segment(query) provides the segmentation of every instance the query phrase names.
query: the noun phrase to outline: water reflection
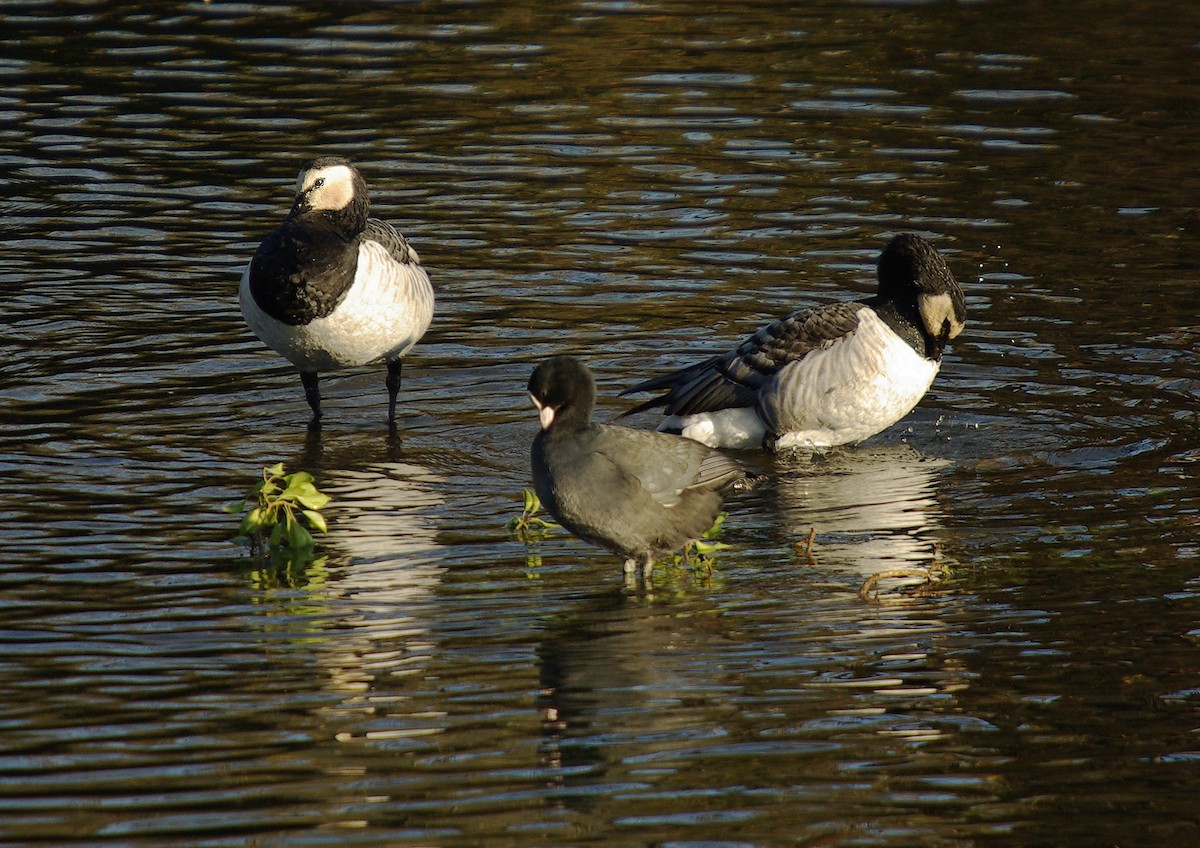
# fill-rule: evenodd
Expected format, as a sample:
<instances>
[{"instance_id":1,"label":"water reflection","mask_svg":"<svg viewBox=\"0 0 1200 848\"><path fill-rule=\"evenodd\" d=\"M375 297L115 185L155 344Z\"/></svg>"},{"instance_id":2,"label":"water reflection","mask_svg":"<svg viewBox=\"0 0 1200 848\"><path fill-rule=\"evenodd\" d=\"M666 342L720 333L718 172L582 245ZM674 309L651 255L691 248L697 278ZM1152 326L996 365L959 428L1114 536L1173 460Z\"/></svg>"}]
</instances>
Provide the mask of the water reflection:
<instances>
[{"instance_id":1,"label":"water reflection","mask_svg":"<svg viewBox=\"0 0 1200 848\"><path fill-rule=\"evenodd\" d=\"M301 570L284 581L264 573L280 565L268 565L254 576L259 586L282 585L270 599L291 617L306 616L312 625L296 630L301 640L313 643L316 659L327 676L324 687L347 697L337 709L370 709L371 692L383 678L399 678L420 672L437 648L430 634L431 597L446 568L435 556L438 537L433 515L445 501L437 487L444 481L425 467L402 461L390 461L357 468L332 469L320 481L322 490L334 498L326 512L331 529L327 537L321 540L330 553L303 564L284 564L289 571Z\"/></svg>"},{"instance_id":2,"label":"water reflection","mask_svg":"<svg viewBox=\"0 0 1200 848\"><path fill-rule=\"evenodd\" d=\"M350 696L344 706L349 707L358 702L369 703L371 686L381 677L395 678L416 674L428 661L437 647L429 634L430 597L445 570L434 555L438 543L432 513L445 502L437 487L441 480L425 468L401 461L358 469L345 469L330 474L326 488L338 505L329 541L330 548L348 558L329 583L342 636L319 659L329 672L329 686Z\"/></svg>"},{"instance_id":3,"label":"water reflection","mask_svg":"<svg viewBox=\"0 0 1200 848\"><path fill-rule=\"evenodd\" d=\"M703 828L710 839L737 839L739 822L771 820L770 832L816 837L880 822L912 838L939 826L936 818L905 812L912 805L965 810L996 803L995 757L972 737L991 738L995 726L962 706L974 675L960 656L962 633L951 623L958 610L955 600L931 600L902 607L867 606L850 597L802 589L806 579L793 570L761 576L775 591L745 588L757 607L753 615L693 595L655 604L615 593L592 598L547 623L538 645L542 716L541 764L554 791L551 802L557 812L605 821L615 813L625 827ZM952 781L940 776L970 763L971 776Z\"/></svg>"},{"instance_id":4,"label":"water reflection","mask_svg":"<svg viewBox=\"0 0 1200 848\"><path fill-rule=\"evenodd\" d=\"M926 456L909 446L901 444L860 447L786 459L776 484L778 506L786 534L803 541L815 530L814 558L823 567L845 568L867 576L884 569L929 564L936 553L942 513L937 497L939 477L950 461Z\"/></svg>"},{"instance_id":5,"label":"water reflection","mask_svg":"<svg viewBox=\"0 0 1200 848\"><path fill-rule=\"evenodd\" d=\"M693 764L711 746L729 742L730 732L722 723L731 710L725 701L735 690L725 680L702 673L703 657L716 658L729 646L728 621L713 605L693 595L662 604L614 591L591 598L547 623L538 644L542 744L538 759L554 789L553 806L580 815L611 815L613 806L660 790L656 788ZM706 815L690 801L679 806L679 824L700 823ZM690 789L718 785L724 777L710 772L703 780L697 776ZM735 815L729 808L716 817ZM737 800L720 806L739 807Z\"/></svg>"},{"instance_id":6,"label":"water reflection","mask_svg":"<svg viewBox=\"0 0 1200 848\"><path fill-rule=\"evenodd\" d=\"M0 396L0 645L0 841L50 844L439 844L882 845L1195 844L1197 583L1195 240L1195 44L1200 4L1151 0L1107 8L1079 39L1078 4L914 3L589 1L581 3L7 3L0 12L0 154L6 173ZM528 580L502 529L528 471L528 422L518 394L532 360L573 345L611 382L795 307L840 298L871 279L862 244L901 228L934 232L982 275L967 290L973 324L914 417L948 419L941 431L904 436L919 450L869 445L785 468L730 518L723 579L637 604L595 591L613 583L610 564L569 551ZM380 211L410 232L442 284L436 323L405 379L400 451L347 411L307 454L292 372L265 359L237 316L235 283L282 189L272 177L319 153L347 154L381 174ZM260 465L290 457L338 491L326 559L248 581L221 505L242 494ZM875 569L923 561L935 543L964 564L953 592L896 605L864 605L852 590ZM780 517L790 541L817 532L815 565L779 550ZM595 813L551 819L552 782ZM333 387L369 407L376 383L349 376Z\"/></svg>"}]
</instances>

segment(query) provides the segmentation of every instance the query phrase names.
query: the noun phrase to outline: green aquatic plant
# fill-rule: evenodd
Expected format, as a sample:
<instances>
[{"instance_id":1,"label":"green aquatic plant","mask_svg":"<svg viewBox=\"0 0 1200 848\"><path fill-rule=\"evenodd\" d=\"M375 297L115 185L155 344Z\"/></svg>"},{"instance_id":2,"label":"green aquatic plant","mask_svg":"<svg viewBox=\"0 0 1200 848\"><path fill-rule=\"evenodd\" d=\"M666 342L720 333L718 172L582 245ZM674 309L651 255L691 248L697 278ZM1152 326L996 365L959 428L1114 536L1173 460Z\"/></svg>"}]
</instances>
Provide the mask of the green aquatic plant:
<instances>
[{"instance_id":1,"label":"green aquatic plant","mask_svg":"<svg viewBox=\"0 0 1200 848\"><path fill-rule=\"evenodd\" d=\"M245 500L230 504L225 507L226 512L243 515L236 540L247 542L253 552L284 551L300 554L310 553L316 544L311 531L327 533L327 523L320 511L330 502L330 497L316 489L312 474L302 471L286 474L283 462L263 469L262 478L250 491Z\"/></svg>"},{"instance_id":2,"label":"green aquatic plant","mask_svg":"<svg viewBox=\"0 0 1200 848\"><path fill-rule=\"evenodd\" d=\"M539 516L542 506L540 500L534 491L524 487L522 493L523 509L521 514L509 520L506 525L509 532L513 537L523 542L538 541L545 538L549 531L560 526Z\"/></svg>"},{"instance_id":3,"label":"green aquatic plant","mask_svg":"<svg viewBox=\"0 0 1200 848\"><path fill-rule=\"evenodd\" d=\"M688 543L679 553L674 554L671 561L673 565L680 566L684 565L689 566L695 571L711 575L713 569L714 557L720 551L733 549L731 545L717 540L723 529L723 525L728 513L722 511L716 518L712 527L697 539Z\"/></svg>"},{"instance_id":4,"label":"green aquatic plant","mask_svg":"<svg viewBox=\"0 0 1200 848\"><path fill-rule=\"evenodd\" d=\"M511 537L528 545L545 539L552 530L557 529L559 525L537 515L543 509L537 494L528 488L522 488L523 508L521 514L510 519L506 525ZM542 564L542 557L534 551L527 551L525 576L529 579L539 579L540 575L537 570Z\"/></svg>"},{"instance_id":5,"label":"green aquatic plant","mask_svg":"<svg viewBox=\"0 0 1200 848\"><path fill-rule=\"evenodd\" d=\"M703 534L700 539L696 540L692 543L697 553L701 556L709 556L723 550L731 550L733 546L716 540L723 529L723 525L727 517L728 512L720 512L711 528Z\"/></svg>"}]
</instances>

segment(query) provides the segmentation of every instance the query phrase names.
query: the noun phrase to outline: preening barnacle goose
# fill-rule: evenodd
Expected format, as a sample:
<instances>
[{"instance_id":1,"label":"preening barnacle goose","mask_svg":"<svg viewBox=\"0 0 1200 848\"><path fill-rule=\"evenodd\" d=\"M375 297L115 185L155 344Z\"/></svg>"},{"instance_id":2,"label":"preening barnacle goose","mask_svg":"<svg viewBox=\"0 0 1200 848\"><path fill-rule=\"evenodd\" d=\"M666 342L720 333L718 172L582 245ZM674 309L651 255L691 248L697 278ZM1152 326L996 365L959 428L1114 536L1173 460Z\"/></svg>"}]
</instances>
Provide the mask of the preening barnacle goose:
<instances>
[{"instance_id":1,"label":"preening barnacle goose","mask_svg":"<svg viewBox=\"0 0 1200 848\"><path fill-rule=\"evenodd\" d=\"M345 158L326 156L315 159L300 171L295 201L282 225L263 241L242 276L239 299L245 320L257 337L297 366L314 419L321 418L319 373L385 361L387 367L388 421L393 421L401 375L401 358L423 336L432 319L435 294L417 253L391 224L371 218L367 185L358 170Z\"/></svg>"},{"instance_id":2,"label":"preening barnacle goose","mask_svg":"<svg viewBox=\"0 0 1200 848\"><path fill-rule=\"evenodd\" d=\"M963 331L966 318L964 294L939 253L928 241L911 233L891 238L878 260L878 291L873 297L796 311L763 327L736 348L683 369L640 383L622 394L667 389L666 393L629 410L625 415L664 405L667 417L658 429L670 430L714 447L781 449L828 446L858 442L889 427L910 412L927 391L939 369L945 344Z\"/></svg>"}]
</instances>

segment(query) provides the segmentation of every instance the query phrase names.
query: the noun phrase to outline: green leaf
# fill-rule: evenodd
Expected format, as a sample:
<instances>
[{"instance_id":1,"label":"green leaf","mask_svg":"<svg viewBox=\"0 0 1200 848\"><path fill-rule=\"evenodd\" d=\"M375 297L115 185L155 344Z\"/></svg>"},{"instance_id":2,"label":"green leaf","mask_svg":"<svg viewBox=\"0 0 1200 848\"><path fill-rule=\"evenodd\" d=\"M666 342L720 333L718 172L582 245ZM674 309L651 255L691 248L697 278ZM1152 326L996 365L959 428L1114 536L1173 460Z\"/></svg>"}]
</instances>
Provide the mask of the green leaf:
<instances>
[{"instance_id":1,"label":"green leaf","mask_svg":"<svg viewBox=\"0 0 1200 848\"><path fill-rule=\"evenodd\" d=\"M301 470L287 475L283 462L263 467L262 479L256 482L245 500L231 503L223 507L224 511L233 514L244 513L240 523L240 533L264 547L278 551L284 550L311 551L315 543L310 528L323 533L328 532L327 521L318 511L330 502L331 498L315 488L312 473Z\"/></svg>"},{"instance_id":2,"label":"green leaf","mask_svg":"<svg viewBox=\"0 0 1200 848\"><path fill-rule=\"evenodd\" d=\"M305 550L313 547L315 543L311 533L298 521L293 521L288 528L288 546L296 550Z\"/></svg>"},{"instance_id":3,"label":"green leaf","mask_svg":"<svg viewBox=\"0 0 1200 848\"><path fill-rule=\"evenodd\" d=\"M702 534L702 538L709 539L713 538L721 532L723 524L728 515L728 512L721 512L717 517L713 525L709 530Z\"/></svg>"},{"instance_id":4,"label":"green leaf","mask_svg":"<svg viewBox=\"0 0 1200 848\"><path fill-rule=\"evenodd\" d=\"M697 540L694 544L697 552L702 556L706 556L721 550L730 550L734 546L721 542L713 542Z\"/></svg>"},{"instance_id":5,"label":"green leaf","mask_svg":"<svg viewBox=\"0 0 1200 848\"><path fill-rule=\"evenodd\" d=\"M306 510L302 513L312 527L322 533L327 533L328 531L326 520L320 513L313 510Z\"/></svg>"},{"instance_id":6,"label":"green leaf","mask_svg":"<svg viewBox=\"0 0 1200 848\"><path fill-rule=\"evenodd\" d=\"M330 498L317 490L310 480L304 480L290 484L284 492L279 496L281 500L298 502L313 509L320 509L329 502Z\"/></svg>"},{"instance_id":7,"label":"green leaf","mask_svg":"<svg viewBox=\"0 0 1200 848\"><path fill-rule=\"evenodd\" d=\"M267 527L275 525L279 522L279 504L273 504L266 506L260 508L260 515L259 522L260 526Z\"/></svg>"},{"instance_id":8,"label":"green leaf","mask_svg":"<svg viewBox=\"0 0 1200 848\"><path fill-rule=\"evenodd\" d=\"M527 515L531 515L539 510L541 506L540 501L535 492L527 488L523 488L523 507L524 511Z\"/></svg>"},{"instance_id":9,"label":"green leaf","mask_svg":"<svg viewBox=\"0 0 1200 848\"><path fill-rule=\"evenodd\" d=\"M301 505L311 510L319 510L323 508L330 502L331 498L313 488L311 492L306 492L299 495L296 499Z\"/></svg>"}]
</instances>

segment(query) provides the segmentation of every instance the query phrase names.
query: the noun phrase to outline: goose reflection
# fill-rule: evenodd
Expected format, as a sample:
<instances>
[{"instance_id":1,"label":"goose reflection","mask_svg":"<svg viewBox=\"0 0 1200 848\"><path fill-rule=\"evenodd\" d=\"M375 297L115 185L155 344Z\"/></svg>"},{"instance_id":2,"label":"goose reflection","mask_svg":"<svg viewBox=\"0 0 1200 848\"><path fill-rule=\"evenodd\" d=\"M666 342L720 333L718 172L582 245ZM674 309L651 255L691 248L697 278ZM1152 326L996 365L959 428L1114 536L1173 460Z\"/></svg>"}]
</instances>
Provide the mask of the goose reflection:
<instances>
[{"instance_id":1,"label":"goose reflection","mask_svg":"<svg viewBox=\"0 0 1200 848\"><path fill-rule=\"evenodd\" d=\"M403 462L385 462L360 468L329 470L320 488L332 496L330 531L324 542L327 548L346 562L330 573L326 597L340 633L325 644L321 662L329 674L331 688L348 694L361 693L364 699L378 678L414 675L426 666L436 647L430 635L432 596L445 568L438 564L435 514L445 502L438 485L444 481L422 466Z\"/></svg>"},{"instance_id":2,"label":"goose reflection","mask_svg":"<svg viewBox=\"0 0 1200 848\"><path fill-rule=\"evenodd\" d=\"M841 565L868 576L886 569L928 565L935 554L942 513L936 497L937 478L950 463L946 460L929 457L904 444L833 450L827 453L795 458L780 467L777 486L780 513L786 533L803 541L815 530L814 558L823 566Z\"/></svg>"}]
</instances>

